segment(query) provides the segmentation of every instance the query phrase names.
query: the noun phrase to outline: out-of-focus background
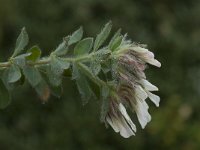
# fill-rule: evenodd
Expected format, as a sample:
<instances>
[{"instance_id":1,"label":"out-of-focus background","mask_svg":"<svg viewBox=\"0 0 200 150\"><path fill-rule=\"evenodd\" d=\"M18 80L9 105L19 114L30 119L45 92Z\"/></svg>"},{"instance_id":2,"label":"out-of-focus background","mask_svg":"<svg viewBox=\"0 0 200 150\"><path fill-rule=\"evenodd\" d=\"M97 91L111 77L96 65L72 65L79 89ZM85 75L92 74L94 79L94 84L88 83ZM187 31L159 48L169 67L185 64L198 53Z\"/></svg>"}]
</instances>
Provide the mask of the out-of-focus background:
<instances>
[{"instance_id":1,"label":"out-of-focus background","mask_svg":"<svg viewBox=\"0 0 200 150\"><path fill-rule=\"evenodd\" d=\"M157 0L153 1L147 0L27 0L0 0L0 61L5 61L11 53L20 30L24 26L26 27L30 37L30 45L38 44L42 49L44 55L56 47L63 37L71 33L81 25L83 25L85 32L85 36L95 36L107 21L112 20L114 28L112 32L120 27L123 29L123 33L127 33L132 40L143 43L148 44L149 49L155 53L156 57L162 64L162 68L158 69L150 66L146 72L149 80L153 83L158 86L161 91L157 93L161 98L160 108L156 108L153 104L149 103L152 120L143 131L139 127L137 135L128 139L124 139L117 134L110 128L106 129L104 125L99 122L99 102L95 100L91 100L89 104L83 107L78 93L73 81L67 80L64 81L64 94L60 100L52 96L47 104L42 104L33 89L28 86L23 86L12 93L13 101L9 107L0 111L0 150L110 150L144 150L148 149L175 150L200 150L200 42L200 0Z\"/></svg>"}]
</instances>

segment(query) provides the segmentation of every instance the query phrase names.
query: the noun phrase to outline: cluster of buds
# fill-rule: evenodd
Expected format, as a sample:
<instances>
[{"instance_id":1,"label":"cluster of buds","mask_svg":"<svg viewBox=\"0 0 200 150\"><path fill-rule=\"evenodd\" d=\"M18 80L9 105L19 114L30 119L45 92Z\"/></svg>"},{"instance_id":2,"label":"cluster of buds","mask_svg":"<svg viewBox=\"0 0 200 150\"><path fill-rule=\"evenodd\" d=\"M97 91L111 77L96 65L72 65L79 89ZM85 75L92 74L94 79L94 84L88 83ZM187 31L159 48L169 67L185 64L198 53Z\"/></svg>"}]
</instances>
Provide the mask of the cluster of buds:
<instances>
[{"instance_id":1,"label":"cluster of buds","mask_svg":"<svg viewBox=\"0 0 200 150\"><path fill-rule=\"evenodd\" d=\"M144 128L151 119L151 116L148 111L149 107L146 101L148 97L158 108L160 100L160 97L152 93L152 91L158 91L158 88L152 84L147 80L144 72L148 63L157 67L161 67L161 63L154 58L154 54L147 49L137 44L127 44L117 51L115 56L116 56L118 60L118 64L116 68L116 75L118 79L119 85L118 83L117 89L114 95L110 96L109 101L109 109L105 119L105 122L109 124L113 128L115 132L119 132L122 137L127 138L135 134L137 128L129 116L126 110L128 108L133 112L135 112L142 128Z\"/></svg>"}]
</instances>

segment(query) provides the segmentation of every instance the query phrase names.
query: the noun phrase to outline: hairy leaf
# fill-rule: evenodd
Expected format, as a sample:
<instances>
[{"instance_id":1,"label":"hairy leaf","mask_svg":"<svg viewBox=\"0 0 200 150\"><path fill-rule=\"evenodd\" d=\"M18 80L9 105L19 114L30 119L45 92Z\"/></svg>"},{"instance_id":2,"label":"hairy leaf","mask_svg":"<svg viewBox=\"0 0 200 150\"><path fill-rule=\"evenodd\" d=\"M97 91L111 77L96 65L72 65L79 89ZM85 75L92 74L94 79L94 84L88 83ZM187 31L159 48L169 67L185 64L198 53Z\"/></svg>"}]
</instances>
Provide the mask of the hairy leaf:
<instances>
[{"instance_id":1,"label":"hairy leaf","mask_svg":"<svg viewBox=\"0 0 200 150\"><path fill-rule=\"evenodd\" d=\"M13 54L12 57L14 57L19 54L23 49L24 51L25 46L27 46L29 39L28 35L25 28L22 28L21 32L17 39L15 49Z\"/></svg>"},{"instance_id":2,"label":"hairy leaf","mask_svg":"<svg viewBox=\"0 0 200 150\"><path fill-rule=\"evenodd\" d=\"M100 33L98 34L96 39L94 43L94 51L95 51L100 48L100 47L105 41L108 37L112 27L112 23L110 22L108 22L104 27Z\"/></svg>"},{"instance_id":3,"label":"hairy leaf","mask_svg":"<svg viewBox=\"0 0 200 150\"><path fill-rule=\"evenodd\" d=\"M121 36L119 36L115 38L113 42L110 46L110 49L113 51L115 51L120 45L122 41L123 37Z\"/></svg>"},{"instance_id":4,"label":"hairy leaf","mask_svg":"<svg viewBox=\"0 0 200 150\"><path fill-rule=\"evenodd\" d=\"M8 68L6 69L5 69L2 75L2 77L1 77L4 84L9 91L13 90L16 86L16 84L12 83L9 82L9 68Z\"/></svg>"},{"instance_id":5,"label":"hairy leaf","mask_svg":"<svg viewBox=\"0 0 200 150\"><path fill-rule=\"evenodd\" d=\"M78 75L79 74L77 78L76 77L76 82L79 92L81 95L82 100L84 105L88 103L89 100L93 97L94 97L94 94L91 88L90 87L89 83L88 83L87 79L83 73L78 70L77 71Z\"/></svg>"},{"instance_id":6,"label":"hairy leaf","mask_svg":"<svg viewBox=\"0 0 200 150\"><path fill-rule=\"evenodd\" d=\"M40 83L42 79L41 75L38 70L39 69L37 69L34 67L29 66L26 66L23 68L23 72L27 80L28 80L32 87L35 87Z\"/></svg>"},{"instance_id":7,"label":"hairy leaf","mask_svg":"<svg viewBox=\"0 0 200 150\"><path fill-rule=\"evenodd\" d=\"M73 44L81 40L83 35L83 28L81 27L73 33L70 37L69 41L68 42L69 45Z\"/></svg>"},{"instance_id":8,"label":"hairy leaf","mask_svg":"<svg viewBox=\"0 0 200 150\"><path fill-rule=\"evenodd\" d=\"M68 44L70 37L71 36L68 36L64 38L62 43L60 44L59 45L56 49L54 53L58 56L60 56L65 55L68 51Z\"/></svg>"},{"instance_id":9,"label":"hairy leaf","mask_svg":"<svg viewBox=\"0 0 200 150\"><path fill-rule=\"evenodd\" d=\"M57 73L56 74L50 69L52 68L48 68L47 70L47 74L50 84L54 87L56 87L60 85L62 81L62 75Z\"/></svg>"},{"instance_id":10,"label":"hairy leaf","mask_svg":"<svg viewBox=\"0 0 200 150\"><path fill-rule=\"evenodd\" d=\"M114 42L116 39L117 38L121 35L121 29L118 29L118 30L114 35L110 41L108 46L111 50L112 45L113 47Z\"/></svg>"},{"instance_id":11,"label":"hairy leaf","mask_svg":"<svg viewBox=\"0 0 200 150\"><path fill-rule=\"evenodd\" d=\"M72 70L72 80L79 78L80 76L77 64L75 63L73 63Z\"/></svg>"},{"instance_id":12,"label":"hairy leaf","mask_svg":"<svg viewBox=\"0 0 200 150\"><path fill-rule=\"evenodd\" d=\"M108 98L110 90L107 86L102 86L101 91L101 98L102 102L101 109L101 119L100 117L101 122L104 122L105 120L106 114L108 113L109 109L109 99Z\"/></svg>"},{"instance_id":13,"label":"hairy leaf","mask_svg":"<svg viewBox=\"0 0 200 150\"><path fill-rule=\"evenodd\" d=\"M61 58L56 57L52 57L52 59L50 63L50 67L47 71L48 76L50 83L54 86L59 86L61 83L62 79L62 75L65 69L68 69L70 67L70 63Z\"/></svg>"},{"instance_id":14,"label":"hairy leaf","mask_svg":"<svg viewBox=\"0 0 200 150\"><path fill-rule=\"evenodd\" d=\"M74 54L77 55L81 55L88 54L92 47L93 42L93 38L86 38L84 39L77 44L74 49Z\"/></svg>"},{"instance_id":15,"label":"hairy leaf","mask_svg":"<svg viewBox=\"0 0 200 150\"><path fill-rule=\"evenodd\" d=\"M13 83L17 81L21 78L22 74L21 76L21 72L18 66L14 65L13 65L9 68L8 81L9 83Z\"/></svg>"},{"instance_id":16,"label":"hairy leaf","mask_svg":"<svg viewBox=\"0 0 200 150\"><path fill-rule=\"evenodd\" d=\"M53 73L54 74L61 75L65 69L68 69L70 65L70 63L61 58L55 57L53 57L50 63L51 69L51 70Z\"/></svg>"}]
</instances>

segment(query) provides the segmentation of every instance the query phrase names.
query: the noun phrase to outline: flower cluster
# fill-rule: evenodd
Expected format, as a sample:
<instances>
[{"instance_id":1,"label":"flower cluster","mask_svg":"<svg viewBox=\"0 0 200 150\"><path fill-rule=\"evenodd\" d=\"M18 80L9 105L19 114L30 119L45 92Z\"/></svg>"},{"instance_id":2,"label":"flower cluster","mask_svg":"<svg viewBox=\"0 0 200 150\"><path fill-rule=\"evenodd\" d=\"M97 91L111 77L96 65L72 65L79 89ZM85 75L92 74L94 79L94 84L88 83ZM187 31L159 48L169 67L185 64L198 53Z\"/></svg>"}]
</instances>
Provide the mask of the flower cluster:
<instances>
[{"instance_id":1,"label":"flower cluster","mask_svg":"<svg viewBox=\"0 0 200 150\"><path fill-rule=\"evenodd\" d=\"M140 123L142 128L145 128L146 124L151 121L151 116L148 111L149 107L146 101L148 97L158 108L160 100L160 97L152 93L152 91L158 91L158 88L149 82L146 78L144 71L147 63L161 68L161 63L154 58L154 54L147 49L139 45L133 44L126 44L123 49L116 51L116 55L118 59L118 64L116 68L116 72L119 84L118 83L117 89L114 95L110 96L109 103L109 110L106 116L105 121L113 128L115 132L119 132L122 137L127 138L135 134L137 128L127 113L126 108L130 108L131 111L135 112Z\"/></svg>"}]
</instances>

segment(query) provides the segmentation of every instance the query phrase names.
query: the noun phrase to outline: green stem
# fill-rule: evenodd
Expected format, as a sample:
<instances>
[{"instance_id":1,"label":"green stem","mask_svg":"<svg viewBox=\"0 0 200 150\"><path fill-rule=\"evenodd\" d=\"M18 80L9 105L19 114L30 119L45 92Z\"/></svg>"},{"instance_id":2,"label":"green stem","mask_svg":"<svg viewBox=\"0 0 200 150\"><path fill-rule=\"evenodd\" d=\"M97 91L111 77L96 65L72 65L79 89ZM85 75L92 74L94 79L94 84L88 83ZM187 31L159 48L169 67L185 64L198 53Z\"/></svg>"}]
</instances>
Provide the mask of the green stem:
<instances>
[{"instance_id":1,"label":"green stem","mask_svg":"<svg viewBox=\"0 0 200 150\"><path fill-rule=\"evenodd\" d=\"M92 60L91 58L95 55L97 54L97 52L94 52L90 53L91 54L75 57L69 57L61 58L65 61L71 63L76 63L82 70L86 76L99 86L108 86L108 84L102 80L97 76L96 76L88 69L89 68L82 63L84 62L88 62ZM44 57L39 60L34 62L30 61L26 61L27 65L33 66L37 66L38 67L44 65L48 65L50 62L52 58L52 57L56 57L57 56L52 53L49 57ZM0 62L0 69L2 69L9 68L13 63L13 61L11 60L7 62ZM111 86L108 87L112 88ZM16 58L11 58L14 59Z\"/></svg>"},{"instance_id":2,"label":"green stem","mask_svg":"<svg viewBox=\"0 0 200 150\"><path fill-rule=\"evenodd\" d=\"M96 54L94 53L90 53L90 54L77 57L72 57L64 58L62 59L68 62L72 62L70 63L75 62L83 62L90 61L92 56ZM46 58L41 58L40 60L33 62L31 62L27 61L27 64L32 66L36 66L41 65L49 64L51 60L51 56ZM7 61L9 62L0 62L0 68L8 68L12 65L12 61ZM14 59L13 57L12 59Z\"/></svg>"},{"instance_id":3,"label":"green stem","mask_svg":"<svg viewBox=\"0 0 200 150\"><path fill-rule=\"evenodd\" d=\"M78 63L78 65L82 70L86 76L94 82L99 86L106 86L107 85L106 82L105 82L102 80L98 78L98 76L93 75L93 73L89 71L87 67L83 64L82 63Z\"/></svg>"},{"instance_id":4,"label":"green stem","mask_svg":"<svg viewBox=\"0 0 200 150\"><path fill-rule=\"evenodd\" d=\"M112 91L115 91L115 88L99 78L98 76L92 75L94 74L90 71L89 70L84 64L80 63L78 63L78 65L82 70L86 76L100 87L104 86L109 88L111 92Z\"/></svg>"}]
</instances>

